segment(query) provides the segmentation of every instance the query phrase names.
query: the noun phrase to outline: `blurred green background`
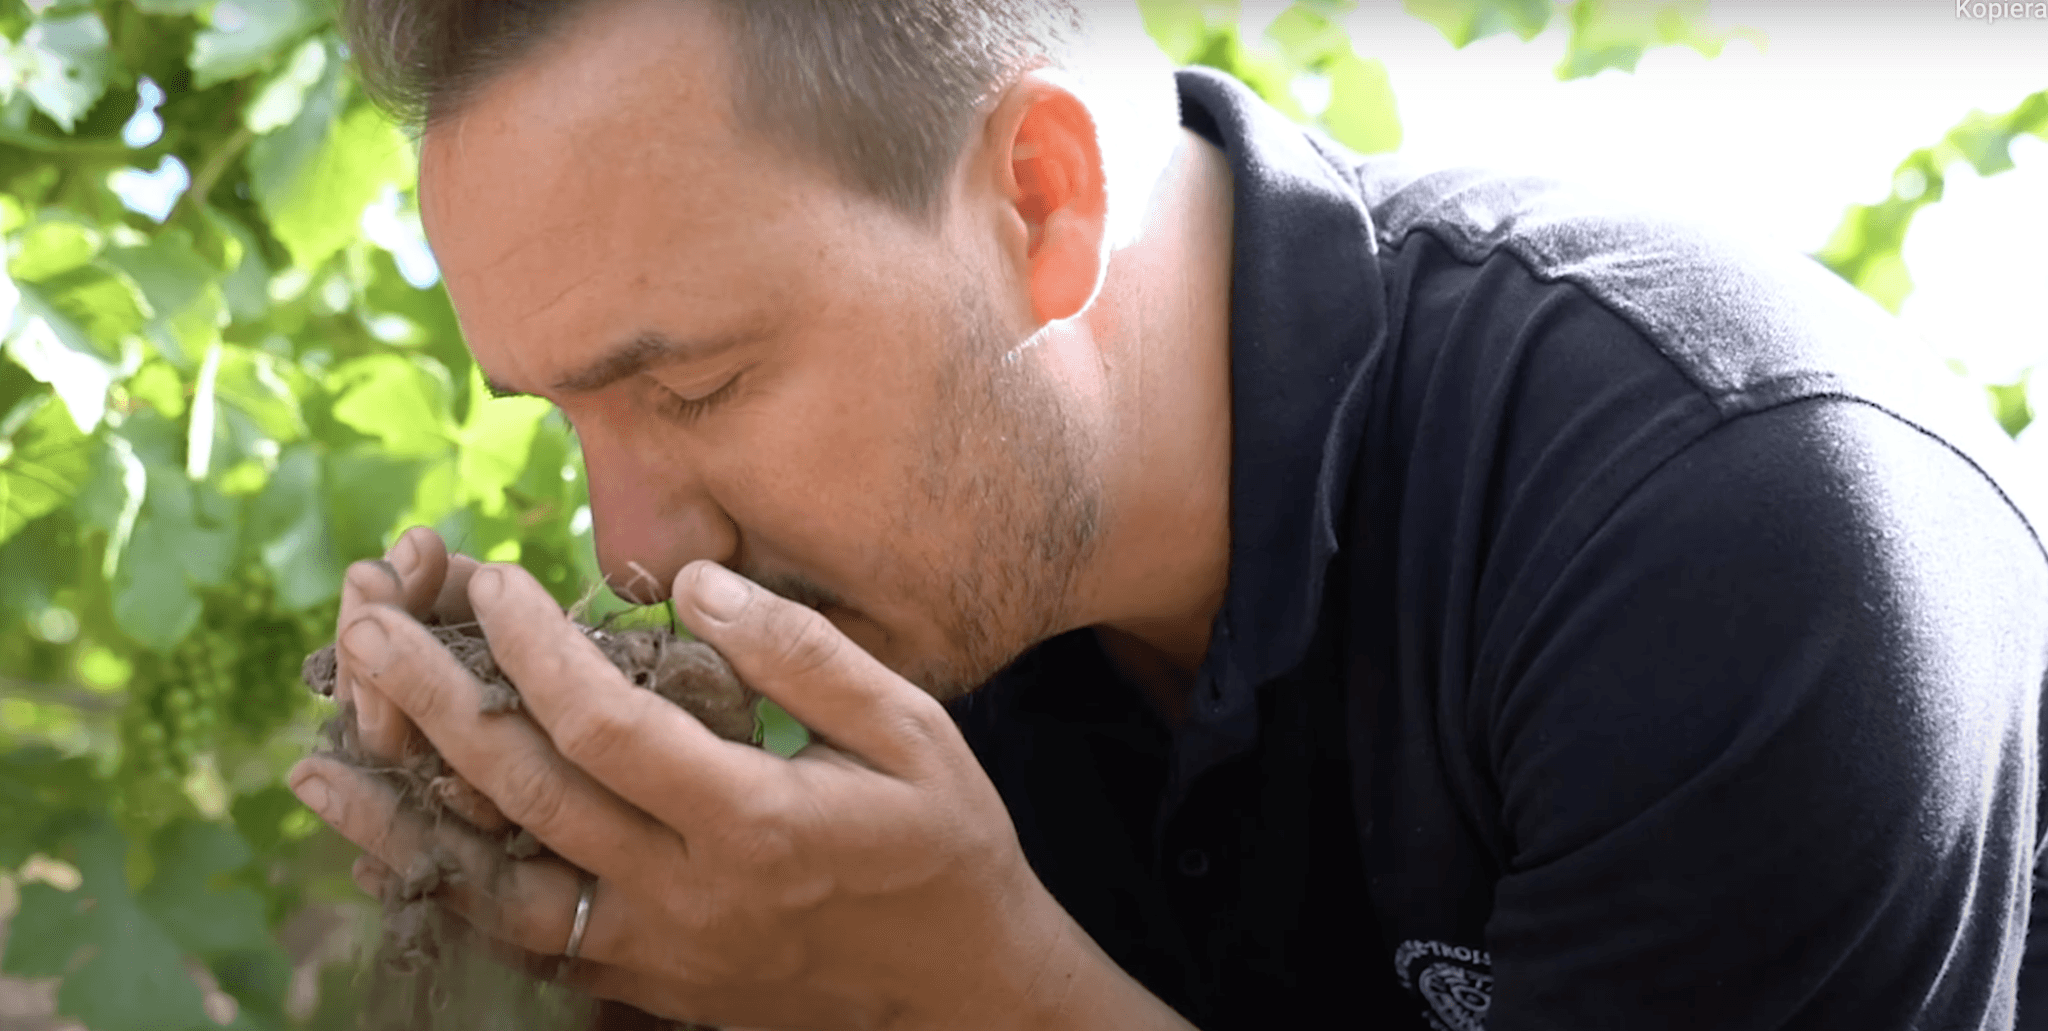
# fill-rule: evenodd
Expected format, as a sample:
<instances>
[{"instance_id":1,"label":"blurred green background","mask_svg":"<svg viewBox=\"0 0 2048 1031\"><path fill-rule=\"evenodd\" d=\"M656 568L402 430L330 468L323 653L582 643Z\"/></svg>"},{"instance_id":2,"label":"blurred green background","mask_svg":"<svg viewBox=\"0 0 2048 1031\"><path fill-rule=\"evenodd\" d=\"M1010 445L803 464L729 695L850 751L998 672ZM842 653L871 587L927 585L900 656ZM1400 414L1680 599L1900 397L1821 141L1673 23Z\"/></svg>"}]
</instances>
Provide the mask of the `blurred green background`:
<instances>
[{"instance_id":1,"label":"blurred green background","mask_svg":"<svg viewBox=\"0 0 2048 1031\"><path fill-rule=\"evenodd\" d=\"M354 852L299 807L279 778L311 746L324 709L296 681L302 656L330 639L341 569L422 522L468 553L525 564L566 603L597 581L580 459L564 421L537 399L487 399L418 229L410 142L360 96L324 3L308 0L0 0L0 342L0 935L0 1028L162 1031L352 1027L350 951L375 915L345 876ZM1148 1L1096 7L1176 63L1220 66L1358 151L1556 171L1807 251L1911 324L1985 394L1988 412L2038 456L2048 452L2028 425L2048 396L2042 292L2048 261L2048 24L1954 18L1946 4L1871 6L1860 18L1789 4L1750 7L1592 0L1418 0L1386 5ZM774 744L787 751L801 730L778 724Z\"/></svg>"}]
</instances>

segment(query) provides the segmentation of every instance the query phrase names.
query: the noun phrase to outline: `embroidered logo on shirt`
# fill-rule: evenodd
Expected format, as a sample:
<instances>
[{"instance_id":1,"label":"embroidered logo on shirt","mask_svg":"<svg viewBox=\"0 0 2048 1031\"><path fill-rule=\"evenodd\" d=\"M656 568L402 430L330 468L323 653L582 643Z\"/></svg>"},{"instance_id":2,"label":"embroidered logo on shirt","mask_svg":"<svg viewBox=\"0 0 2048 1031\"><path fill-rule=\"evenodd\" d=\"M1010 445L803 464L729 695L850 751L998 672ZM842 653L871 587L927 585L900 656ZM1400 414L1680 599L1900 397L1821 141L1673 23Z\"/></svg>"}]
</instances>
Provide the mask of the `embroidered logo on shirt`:
<instances>
[{"instance_id":1,"label":"embroidered logo on shirt","mask_svg":"<svg viewBox=\"0 0 2048 1031\"><path fill-rule=\"evenodd\" d=\"M1433 941L1411 940L1401 944L1393 957L1402 986L1420 996L1429 1008L1424 1015L1433 1031L1483 1031L1493 988L1490 954L1483 950Z\"/></svg>"}]
</instances>

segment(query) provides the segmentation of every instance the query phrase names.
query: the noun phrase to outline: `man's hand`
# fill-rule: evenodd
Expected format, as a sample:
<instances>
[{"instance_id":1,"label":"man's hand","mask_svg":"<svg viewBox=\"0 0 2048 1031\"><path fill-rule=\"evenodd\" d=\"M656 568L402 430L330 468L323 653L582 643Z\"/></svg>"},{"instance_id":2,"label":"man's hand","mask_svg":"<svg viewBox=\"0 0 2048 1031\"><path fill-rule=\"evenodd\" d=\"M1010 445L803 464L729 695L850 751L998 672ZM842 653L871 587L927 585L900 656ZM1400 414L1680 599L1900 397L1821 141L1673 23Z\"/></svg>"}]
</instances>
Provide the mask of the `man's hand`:
<instances>
[{"instance_id":1,"label":"man's hand","mask_svg":"<svg viewBox=\"0 0 2048 1031\"><path fill-rule=\"evenodd\" d=\"M790 759L718 738L678 707L631 684L572 626L542 587L518 567L450 560L430 531L413 530L393 553L410 546L413 561L353 566L340 641L342 680L362 711L365 739L396 755L414 726L508 817L599 881L579 957L564 979L658 1014L713 1023L813 1028L1185 1027L1174 1014L1113 966L1031 874L1000 799L941 705L849 642L825 619L708 562L684 568L674 584L678 616L731 662L742 678L813 730L815 742ZM382 784L330 758L308 758L291 773L295 792L367 852L357 876L370 889L436 842L454 852L469 870L447 901L472 922L516 949L545 957L564 949L580 884L576 869L554 860L516 861L500 879L482 875L497 861L484 839L404 814ZM532 716L480 714L479 686L415 620L428 611L464 617L450 591L465 596Z\"/></svg>"}]
</instances>

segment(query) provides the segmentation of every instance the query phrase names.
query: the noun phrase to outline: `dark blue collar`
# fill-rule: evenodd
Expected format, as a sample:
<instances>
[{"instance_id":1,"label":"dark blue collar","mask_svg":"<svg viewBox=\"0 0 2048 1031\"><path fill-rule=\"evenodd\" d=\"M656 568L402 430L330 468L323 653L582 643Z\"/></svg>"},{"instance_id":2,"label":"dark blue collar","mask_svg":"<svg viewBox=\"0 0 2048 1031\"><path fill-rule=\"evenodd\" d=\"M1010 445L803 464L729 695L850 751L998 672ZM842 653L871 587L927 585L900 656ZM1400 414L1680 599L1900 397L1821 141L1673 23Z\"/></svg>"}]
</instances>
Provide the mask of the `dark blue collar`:
<instances>
[{"instance_id":1,"label":"dark blue collar","mask_svg":"<svg viewBox=\"0 0 2048 1031\"><path fill-rule=\"evenodd\" d=\"M1201 772L1247 749L1258 737L1258 688L1302 663L1322 614L1325 574L1339 547L1339 525L1365 415L1366 385L1384 347L1386 307L1370 215L1356 179L1356 156L1286 118L1232 77L1199 67L1177 73L1183 125L1220 147L1234 175L1233 269L1231 290L1232 418L1231 550L1228 585L1185 723L1177 735L1172 797Z\"/></svg>"}]
</instances>

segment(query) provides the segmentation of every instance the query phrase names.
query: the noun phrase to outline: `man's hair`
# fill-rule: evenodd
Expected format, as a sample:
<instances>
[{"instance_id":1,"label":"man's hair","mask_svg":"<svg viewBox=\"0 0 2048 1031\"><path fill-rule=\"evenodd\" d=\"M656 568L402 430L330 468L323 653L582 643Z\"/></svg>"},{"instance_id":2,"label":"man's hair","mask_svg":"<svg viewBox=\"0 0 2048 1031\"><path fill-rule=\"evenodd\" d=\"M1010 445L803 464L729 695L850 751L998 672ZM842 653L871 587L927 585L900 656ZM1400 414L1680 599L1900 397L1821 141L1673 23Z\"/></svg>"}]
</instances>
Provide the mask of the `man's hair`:
<instances>
[{"instance_id":1,"label":"man's hair","mask_svg":"<svg viewBox=\"0 0 2048 1031\"><path fill-rule=\"evenodd\" d=\"M736 122L798 158L815 162L848 188L881 200L913 219L928 223L942 208L944 182L966 143L980 105L1020 73L1038 66L1069 67L1085 21L1074 0L707 0L728 32L735 69L731 88ZM454 117L495 79L566 28L571 19L611 0L343 0L343 22L349 45L371 98L415 129ZM1127 127L1101 126L1104 151L1129 149ZM1119 184L1112 172L1112 188L1149 190L1152 178ZM1170 100L1171 82L1161 72L1158 87Z\"/></svg>"}]
</instances>

